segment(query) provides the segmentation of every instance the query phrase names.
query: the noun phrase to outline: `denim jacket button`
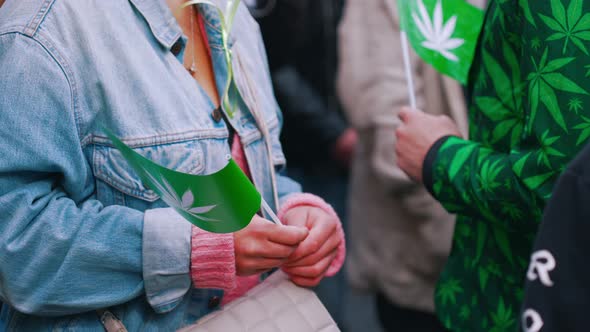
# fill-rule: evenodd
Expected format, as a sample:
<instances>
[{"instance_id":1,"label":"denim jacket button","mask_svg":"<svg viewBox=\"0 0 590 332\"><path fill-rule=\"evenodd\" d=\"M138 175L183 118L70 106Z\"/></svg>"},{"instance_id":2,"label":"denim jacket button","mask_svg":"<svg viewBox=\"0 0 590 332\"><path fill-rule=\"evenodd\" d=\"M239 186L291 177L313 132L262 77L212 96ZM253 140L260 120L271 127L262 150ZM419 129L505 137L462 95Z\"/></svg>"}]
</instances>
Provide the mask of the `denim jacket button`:
<instances>
[{"instance_id":1,"label":"denim jacket button","mask_svg":"<svg viewBox=\"0 0 590 332\"><path fill-rule=\"evenodd\" d=\"M176 56L178 56L183 49L183 44L180 38L179 40L172 45L171 49L171 53Z\"/></svg>"},{"instance_id":2,"label":"denim jacket button","mask_svg":"<svg viewBox=\"0 0 590 332\"><path fill-rule=\"evenodd\" d=\"M209 299L208 306L209 309L213 309L217 308L220 304L221 302L221 298L218 296L214 296Z\"/></svg>"},{"instance_id":3,"label":"denim jacket button","mask_svg":"<svg viewBox=\"0 0 590 332\"><path fill-rule=\"evenodd\" d=\"M214 109L211 115L216 123L219 123L222 119L222 112L219 106L218 108Z\"/></svg>"}]
</instances>

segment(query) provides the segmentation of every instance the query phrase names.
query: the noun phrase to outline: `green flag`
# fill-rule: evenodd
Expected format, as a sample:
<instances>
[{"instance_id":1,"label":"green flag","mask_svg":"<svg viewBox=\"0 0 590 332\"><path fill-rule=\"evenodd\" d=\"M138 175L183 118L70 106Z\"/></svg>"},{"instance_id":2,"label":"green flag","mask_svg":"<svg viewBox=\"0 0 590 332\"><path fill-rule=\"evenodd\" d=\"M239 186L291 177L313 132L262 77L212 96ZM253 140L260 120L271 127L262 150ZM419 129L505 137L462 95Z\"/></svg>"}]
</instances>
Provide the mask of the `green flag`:
<instances>
[{"instance_id":1,"label":"green flag","mask_svg":"<svg viewBox=\"0 0 590 332\"><path fill-rule=\"evenodd\" d=\"M468 74L473 58L477 41L483 22L483 11L463 0L397 0L402 28L406 33L411 44L420 57L440 72L449 76L464 84L466 83Z\"/></svg>"},{"instance_id":2,"label":"green flag","mask_svg":"<svg viewBox=\"0 0 590 332\"><path fill-rule=\"evenodd\" d=\"M195 226L207 231L215 233L229 233L237 231L248 225L252 218L261 207L261 197L256 189L234 161L230 160L224 168L214 174L202 176L182 173L160 166L135 152L111 133L105 130L114 145L136 172L145 185L158 194L162 200Z\"/></svg>"}]
</instances>

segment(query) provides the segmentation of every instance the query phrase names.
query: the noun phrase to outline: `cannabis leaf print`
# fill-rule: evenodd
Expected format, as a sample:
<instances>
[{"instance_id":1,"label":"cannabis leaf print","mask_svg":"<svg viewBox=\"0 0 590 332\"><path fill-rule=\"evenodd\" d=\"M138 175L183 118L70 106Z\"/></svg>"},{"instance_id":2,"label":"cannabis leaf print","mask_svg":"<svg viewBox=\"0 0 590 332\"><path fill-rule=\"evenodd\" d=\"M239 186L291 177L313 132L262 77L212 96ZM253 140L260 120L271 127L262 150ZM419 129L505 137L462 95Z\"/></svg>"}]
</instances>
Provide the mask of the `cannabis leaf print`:
<instances>
[{"instance_id":1,"label":"cannabis leaf print","mask_svg":"<svg viewBox=\"0 0 590 332\"><path fill-rule=\"evenodd\" d=\"M470 307L466 305L463 305L459 313L459 317L463 320L467 320L469 317L471 313Z\"/></svg>"},{"instance_id":2,"label":"cannabis leaf print","mask_svg":"<svg viewBox=\"0 0 590 332\"><path fill-rule=\"evenodd\" d=\"M145 174L162 195L160 198L170 206L178 210L181 210L193 216L198 219L209 222L214 222L219 220L202 216L211 211L217 207L216 205L193 207L194 201L194 195L190 189L187 189L184 193L182 197L179 196L173 186L163 177L158 178L150 172L146 171Z\"/></svg>"},{"instance_id":3,"label":"cannabis leaf print","mask_svg":"<svg viewBox=\"0 0 590 332\"><path fill-rule=\"evenodd\" d=\"M534 120L540 102L545 106L558 125L567 132L566 125L559 105L557 101L555 90L581 94L588 94L586 91L573 81L556 71L576 60L572 57L560 58L548 61L548 49L546 48L538 64L535 59L531 57L535 70L526 77L529 82L529 99L532 111L532 120Z\"/></svg>"},{"instance_id":4,"label":"cannabis leaf print","mask_svg":"<svg viewBox=\"0 0 590 332\"><path fill-rule=\"evenodd\" d=\"M494 73L489 75L493 83L495 90L499 92L510 88L514 91L513 95L509 98L499 94L494 97L481 96L474 100L483 113L497 123L492 133L492 139L491 143L496 143L502 139L508 134L510 134L510 143L514 144L519 139L524 127L524 117L522 111L522 103L520 95L524 87L524 83L520 81L520 68L514 52L507 42L503 42L502 46L505 59L510 63L511 71L511 77L506 73L494 58L491 57L487 51L483 51L483 56L484 66L489 73Z\"/></svg>"},{"instance_id":5,"label":"cannabis leaf print","mask_svg":"<svg viewBox=\"0 0 590 332\"><path fill-rule=\"evenodd\" d=\"M500 164L501 160L497 160L493 163L488 160L483 163L482 171L476 176L480 183L480 188L484 191L489 193L501 185L501 183L497 181L497 177L505 166Z\"/></svg>"},{"instance_id":6,"label":"cannabis leaf print","mask_svg":"<svg viewBox=\"0 0 590 332\"><path fill-rule=\"evenodd\" d=\"M515 323L515 319L511 308L505 306L504 301L501 296L498 302L498 306L495 312L491 312L492 323L493 325L489 332L504 332L508 331L513 327Z\"/></svg>"},{"instance_id":7,"label":"cannabis leaf print","mask_svg":"<svg viewBox=\"0 0 590 332\"><path fill-rule=\"evenodd\" d=\"M536 23L534 19L533 15L530 8L528 0L519 0L519 5L522 9L524 13L526 19L531 25L536 27Z\"/></svg>"},{"instance_id":8,"label":"cannabis leaf print","mask_svg":"<svg viewBox=\"0 0 590 332\"><path fill-rule=\"evenodd\" d=\"M468 83L470 133L469 140L450 136L439 148L431 165L425 165L425 171L431 170L432 183L427 186L447 210L458 215L452 250L435 292L436 313L450 330L458 332L485 331L517 331L519 321L517 317L523 293L522 286L532 245L545 203L550 196L556 180L567 164L590 139L590 56L590 1L570 0L490 0Z\"/></svg>"},{"instance_id":9,"label":"cannabis leaf print","mask_svg":"<svg viewBox=\"0 0 590 332\"><path fill-rule=\"evenodd\" d=\"M450 52L464 44L465 40L460 38L451 38L455 31L457 20L457 16L452 16L447 22L443 22L443 10L441 0L437 0L432 20L422 0L419 0L419 16L413 13L412 17L419 30L426 40L422 42L422 46L428 49L438 52L443 56L449 60L457 62L460 59L454 54Z\"/></svg>"},{"instance_id":10,"label":"cannabis leaf print","mask_svg":"<svg viewBox=\"0 0 590 332\"><path fill-rule=\"evenodd\" d=\"M440 298L443 304L449 303L456 304L456 298L457 294L462 293L464 289L460 285L460 281L456 279L451 279L439 285L437 291L436 296Z\"/></svg>"},{"instance_id":11,"label":"cannabis leaf print","mask_svg":"<svg viewBox=\"0 0 590 332\"><path fill-rule=\"evenodd\" d=\"M551 6L554 18L540 14L539 15L542 21L551 29L555 32L547 38L547 41L552 41L564 39L562 52L565 54L568 44L570 41L586 54L588 55L588 51L583 42L590 41L590 12L582 16L582 10L583 0L571 0L566 13L564 6L560 0L551 0Z\"/></svg>"},{"instance_id":12,"label":"cannabis leaf print","mask_svg":"<svg viewBox=\"0 0 590 332\"><path fill-rule=\"evenodd\" d=\"M547 129L539 139L540 148L537 159L538 164L543 163L548 167L550 167L549 157L551 156L562 157L565 155L551 146L561 138L558 136L550 136L549 131Z\"/></svg>"},{"instance_id":13,"label":"cannabis leaf print","mask_svg":"<svg viewBox=\"0 0 590 332\"><path fill-rule=\"evenodd\" d=\"M586 142L587 139L590 138L590 118L589 118L585 116L580 116L583 121L583 122L575 126L574 129L581 130L578 140L576 141L576 145L580 145L582 143Z\"/></svg>"},{"instance_id":14,"label":"cannabis leaf print","mask_svg":"<svg viewBox=\"0 0 590 332\"><path fill-rule=\"evenodd\" d=\"M569 110L575 112L577 115L579 111L583 109L582 103L581 99L577 98L573 98L568 101L568 108Z\"/></svg>"},{"instance_id":15,"label":"cannabis leaf print","mask_svg":"<svg viewBox=\"0 0 590 332\"><path fill-rule=\"evenodd\" d=\"M537 37L536 37L531 40L531 48L534 50L538 50L541 46L541 40Z\"/></svg>"}]
</instances>

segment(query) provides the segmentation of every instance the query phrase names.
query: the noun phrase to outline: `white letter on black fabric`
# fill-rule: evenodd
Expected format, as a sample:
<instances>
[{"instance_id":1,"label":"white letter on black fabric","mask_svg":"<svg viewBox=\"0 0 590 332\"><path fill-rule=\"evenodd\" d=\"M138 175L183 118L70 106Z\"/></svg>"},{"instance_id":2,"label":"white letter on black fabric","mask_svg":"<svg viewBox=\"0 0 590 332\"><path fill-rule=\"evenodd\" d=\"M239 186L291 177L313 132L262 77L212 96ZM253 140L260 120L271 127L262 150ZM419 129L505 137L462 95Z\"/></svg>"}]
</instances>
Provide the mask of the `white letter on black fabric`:
<instances>
[{"instance_id":1,"label":"white letter on black fabric","mask_svg":"<svg viewBox=\"0 0 590 332\"><path fill-rule=\"evenodd\" d=\"M531 258L531 262L527 273L527 277L530 281L534 281L538 278L544 286L550 287L553 286L553 282L550 277L549 272L555 269L556 265L556 262L553 256L549 251L545 250L534 252Z\"/></svg>"},{"instance_id":2,"label":"white letter on black fabric","mask_svg":"<svg viewBox=\"0 0 590 332\"><path fill-rule=\"evenodd\" d=\"M523 331L528 332L539 332L543 326L544 324L542 319L538 312L532 309L528 309L523 313L522 322L522 327ZM529 321L531 322L530 326L528 325Z\"/></svg>"}]
</instances>

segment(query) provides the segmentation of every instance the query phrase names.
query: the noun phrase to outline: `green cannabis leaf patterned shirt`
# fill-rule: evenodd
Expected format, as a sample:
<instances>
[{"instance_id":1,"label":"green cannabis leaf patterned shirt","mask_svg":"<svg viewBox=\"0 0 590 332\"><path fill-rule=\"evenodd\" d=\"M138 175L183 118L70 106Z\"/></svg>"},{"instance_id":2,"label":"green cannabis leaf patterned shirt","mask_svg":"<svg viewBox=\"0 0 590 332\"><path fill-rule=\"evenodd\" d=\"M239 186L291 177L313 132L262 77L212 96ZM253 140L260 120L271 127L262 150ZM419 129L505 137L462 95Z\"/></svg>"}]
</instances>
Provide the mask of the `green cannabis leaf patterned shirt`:
<instances>
[{"instance_id":1,"label":"green cannabis leaf patterned shirt","mask_svg":"<svg viewBox=\"0 0 590 332\"><path fill-rule=\"evenodd\" d=\"M425 172L431 172L430 189L444 207L458 216L451 255L437 287L435 298L439 319L453 331L517 331L520 325L518 315L523 295L522 289L534 237L546 202L550 196L556 179L590 137L590 2L581 0L492 0L489 5L468 83L470 139L449 138L435 151L432 163L425 163Z\"/></svg>"}]
</instances>

